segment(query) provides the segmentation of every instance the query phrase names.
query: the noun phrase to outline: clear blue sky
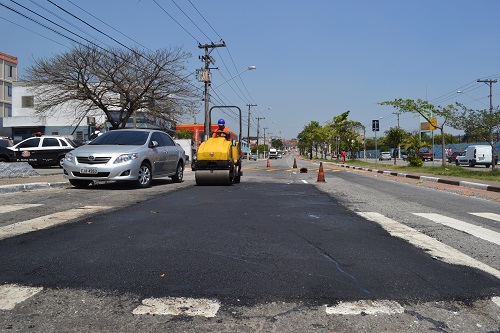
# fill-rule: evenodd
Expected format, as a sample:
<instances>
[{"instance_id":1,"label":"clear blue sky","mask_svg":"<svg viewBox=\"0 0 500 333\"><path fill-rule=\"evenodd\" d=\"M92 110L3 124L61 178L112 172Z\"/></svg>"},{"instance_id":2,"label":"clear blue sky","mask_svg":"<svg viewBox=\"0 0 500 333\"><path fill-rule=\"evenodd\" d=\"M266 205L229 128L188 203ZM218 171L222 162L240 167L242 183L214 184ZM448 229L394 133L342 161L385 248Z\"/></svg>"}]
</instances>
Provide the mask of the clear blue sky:
<instances>
[{"instance_id":1,"label":"clear blue sky","mask_svg":"<svg viewBox=\"0 0 500 333\"><path fill-rule=\"evenodd\" d=\"M311 121L318 121L321 125L346 110L351 110L350 119L362 122L368 129L367 137L371 135L371 120L381 118L381 132L397 125L396 109L376 103L397 98L426 99L436 105L445 105L459 101L471 108L489 109L489 87L476 79L496 79L500 78L500 1L496 0L407 0L361 0L357 1L317 0L306 1L290 0L258 0L246 1L224 0L84 0L50 0L124 44L154 50L170 46L181 46L193 55L188 68L193 72L204 64L197 58L204 53L197 45L224 40L228 48L218 48L212 54L219 70L212 70L212 86L218 97L215 103L238 105L243 109L245 134L248 108L246 104L258 104L252 110L251 135L255 135L257 126L256 117L261 117L260 130L266 127L267 135L293 138ZM70 41L0 6L0 29L4 32L0 51L18 57L20 73L38 57L47 57L69 50ZM74 32L96 38L105 46L118 46L115 42L66 14L46 0L16 0L21 4ZM400 126L409 131L418 129L419 119L413 115L400 114ZM7 0L0 2L34 18L38 16ZM500 105L500 84L493 84L493 104ZM39 17L39 21L73 38L78 38ZM203 111L201 107L195 121L203 124ZM231 128L237 127L229 116L225 116ZM257 66L256 70L244 71L250 65ZM240 72L240 77L223 83ZM203 84L193 81L201 89ZM96 20L89 13L106 23Z\"/></svg>"}]
</instances>

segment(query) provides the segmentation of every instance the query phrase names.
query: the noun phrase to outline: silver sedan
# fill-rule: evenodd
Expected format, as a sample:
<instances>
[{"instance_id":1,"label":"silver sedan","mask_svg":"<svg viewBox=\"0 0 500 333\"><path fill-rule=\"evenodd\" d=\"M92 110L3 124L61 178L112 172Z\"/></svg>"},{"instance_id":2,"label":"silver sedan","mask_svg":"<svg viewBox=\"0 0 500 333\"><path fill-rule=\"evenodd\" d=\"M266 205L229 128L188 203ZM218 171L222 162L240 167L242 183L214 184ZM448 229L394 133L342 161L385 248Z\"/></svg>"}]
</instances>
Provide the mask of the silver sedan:
<instances>
[{"instance_id":1,"label":"silver sedan","mask_svg":"<svg viewBox=\"0 0 500 333\"><path fill-rule=\"evenodd\" d=\"M79 188L87 187L93 180L112 181L129 181L139 188L149 187L153 178L170 176L174 182L181 182L183 178L185 151L166 133L158 130L144 129L121 129L111 131L103 134L88 144L77 148L66 154L64 162L64 177L69 180L72 185Z\"/></svg>"}]
</instances>

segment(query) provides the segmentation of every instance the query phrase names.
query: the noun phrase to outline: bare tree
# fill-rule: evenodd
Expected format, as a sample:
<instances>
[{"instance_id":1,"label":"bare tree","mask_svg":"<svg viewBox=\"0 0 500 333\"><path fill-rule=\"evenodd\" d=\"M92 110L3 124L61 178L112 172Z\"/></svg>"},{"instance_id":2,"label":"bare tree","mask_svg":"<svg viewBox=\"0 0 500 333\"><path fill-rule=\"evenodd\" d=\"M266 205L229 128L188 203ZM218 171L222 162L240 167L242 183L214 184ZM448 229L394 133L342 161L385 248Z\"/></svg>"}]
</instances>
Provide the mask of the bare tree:
<instances>
[{"instance_id":1,"label":"bare tree","mask_svg":"<svg viewBox=\"0 0 500 333\"><path fill-rule=\"evenodd\" d=\"M27 69L25 79L38 97L36 101L36 112L43 114L52 112L69 103L74 111L71 116L81 120L87 115L91 115L97 110L101 110L113 128L124 128L131 117L138 112L155 121L174 121L180 116L193 114L197 104L195 100L196 87L189 82L191 74L186 74L185 62L192 56L178 48L163 49L150 53L136 49L113 49L105 51L94 45L80 45L65 53L56 55L51 58L36 59L34 64Z\"/></svg>"}]
</instances>

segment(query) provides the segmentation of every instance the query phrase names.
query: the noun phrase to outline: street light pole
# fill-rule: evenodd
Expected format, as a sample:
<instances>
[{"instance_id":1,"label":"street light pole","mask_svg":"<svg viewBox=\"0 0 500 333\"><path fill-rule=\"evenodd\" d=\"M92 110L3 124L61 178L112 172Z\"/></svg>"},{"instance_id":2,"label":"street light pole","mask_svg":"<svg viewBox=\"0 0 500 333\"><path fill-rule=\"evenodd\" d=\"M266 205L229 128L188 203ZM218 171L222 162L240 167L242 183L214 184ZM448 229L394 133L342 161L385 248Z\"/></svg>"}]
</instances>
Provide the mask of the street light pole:
<instances>
[{"instance_id":1,"label":"street light pole","mask_svg":"<svg viewBox=\"0 0 500 333\"><path fill-rule=\"evenodd\" d=\"M258 106L255 104L247 104L248 108L248 123L247 136L249 151L248 156L248 160L250 160L250 111L252 106Z\"/></svg>"}]
</instances>

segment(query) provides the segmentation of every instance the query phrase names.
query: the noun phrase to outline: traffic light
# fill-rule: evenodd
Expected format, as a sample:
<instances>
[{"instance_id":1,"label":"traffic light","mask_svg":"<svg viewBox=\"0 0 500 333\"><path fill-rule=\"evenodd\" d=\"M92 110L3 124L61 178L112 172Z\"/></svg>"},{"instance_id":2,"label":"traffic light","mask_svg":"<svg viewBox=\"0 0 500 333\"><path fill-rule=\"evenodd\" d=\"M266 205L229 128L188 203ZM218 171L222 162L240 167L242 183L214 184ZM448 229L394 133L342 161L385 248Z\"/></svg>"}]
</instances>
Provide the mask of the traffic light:
<instances>
[{"instance_id":1,"label":"traffic light","mask_svg":"<svg viewBox=\"0 0 500 333\"><path fill-rule=\"evenodd\" d=\"M379 131L379 120L372 120L372 131L376 132Z\"/></svg>"}]
</instances>

